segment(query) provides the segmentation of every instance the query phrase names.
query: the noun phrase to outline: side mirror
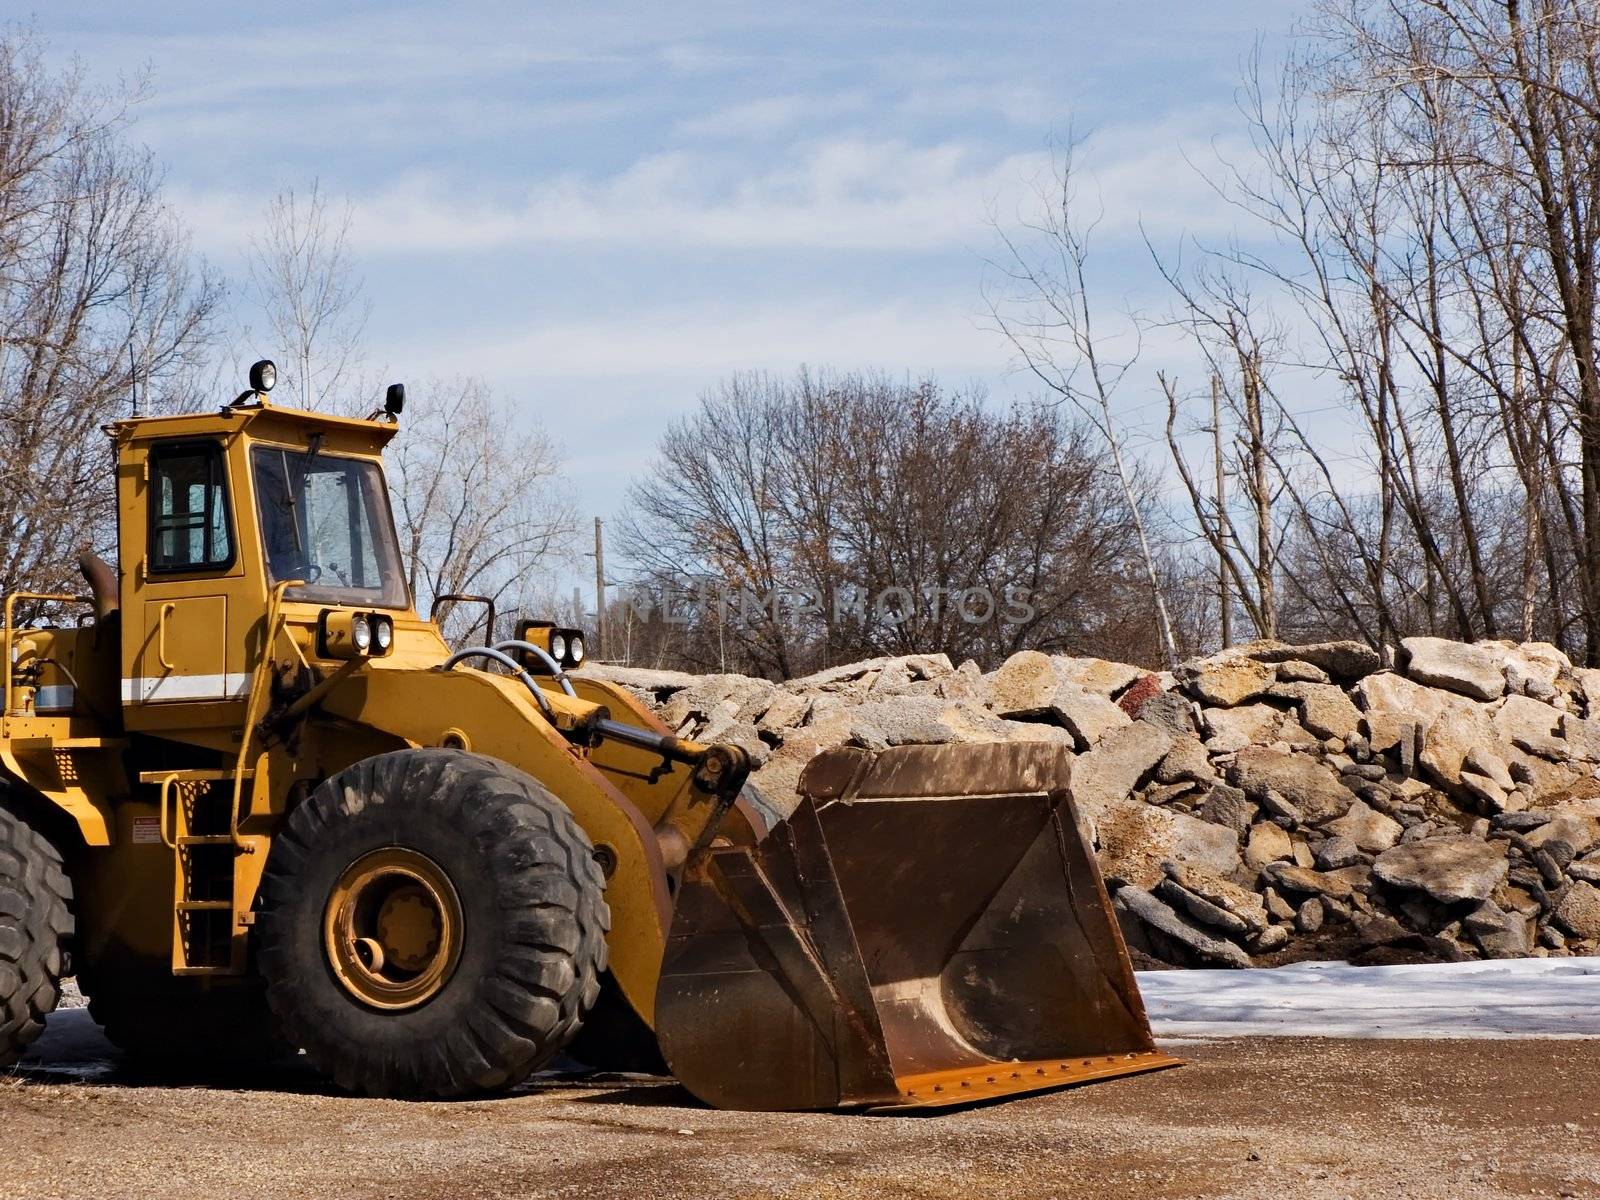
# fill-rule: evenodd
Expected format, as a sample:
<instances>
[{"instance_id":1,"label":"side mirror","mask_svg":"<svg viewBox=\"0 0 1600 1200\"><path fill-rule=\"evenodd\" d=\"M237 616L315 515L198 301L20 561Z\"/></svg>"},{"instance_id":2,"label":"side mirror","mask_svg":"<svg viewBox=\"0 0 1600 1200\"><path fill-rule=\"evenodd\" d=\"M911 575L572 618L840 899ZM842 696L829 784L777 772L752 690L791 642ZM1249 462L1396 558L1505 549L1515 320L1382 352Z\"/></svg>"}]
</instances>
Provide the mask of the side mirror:
<instances>
[{"instance_id":1,"label":"side mirror","mask_svg":"<svg viewBox=\"0 0 1600 1200\"><path fill-rule=\"evenodd\" d=\"M405 385L401 383L394 383L389 385L386 391L384 409L386 415L392 419L397 419L403 410L405 403Z\"/></svg>"}]
</instances>

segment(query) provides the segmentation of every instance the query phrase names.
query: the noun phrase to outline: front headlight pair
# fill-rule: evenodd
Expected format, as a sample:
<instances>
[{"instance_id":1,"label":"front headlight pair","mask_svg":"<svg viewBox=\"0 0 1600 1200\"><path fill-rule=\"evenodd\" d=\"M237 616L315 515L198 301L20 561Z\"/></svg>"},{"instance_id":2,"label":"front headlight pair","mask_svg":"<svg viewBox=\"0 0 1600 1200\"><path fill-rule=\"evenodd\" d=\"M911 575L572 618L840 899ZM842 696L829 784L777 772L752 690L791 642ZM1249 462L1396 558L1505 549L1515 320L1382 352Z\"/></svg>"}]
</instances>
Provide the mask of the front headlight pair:
<instances>
[{"instance_id":1,"label":"front headlight pair","mask_svg":"<svg viewBox=\"0 0 1600 1200\"><path fill-rule=\"evenodd\" d=\"M321 657L348 659L385 656L392 650L394 642L393 618L386 614L339 609L324 609L318 616L318 652Z\"/></svg>"},{"instance_id":2,"label":"front headlight pair","mask_svg":"<svg viewBox=\"0 0 1600 1200\"><path fill-rule=\"evenodd\" d=\"M588 655L583 631L573 628L557 627L548 621L524 620L518 626L517 639L541 647L564 669L579 667ZM526 667L534 673L549 673L549 666L531 655L526 655Z\"/></svg>"}]
</instances>

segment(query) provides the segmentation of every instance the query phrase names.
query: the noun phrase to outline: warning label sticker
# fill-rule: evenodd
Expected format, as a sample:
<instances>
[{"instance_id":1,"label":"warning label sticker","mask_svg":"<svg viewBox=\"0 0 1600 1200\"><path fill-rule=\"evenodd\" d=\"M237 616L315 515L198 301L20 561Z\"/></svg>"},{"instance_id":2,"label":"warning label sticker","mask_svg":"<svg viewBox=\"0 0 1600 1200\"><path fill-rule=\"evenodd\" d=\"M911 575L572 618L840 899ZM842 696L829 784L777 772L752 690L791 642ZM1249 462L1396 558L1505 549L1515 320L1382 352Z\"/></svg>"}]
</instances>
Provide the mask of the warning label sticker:
<instances>
[{"instance_id":1,"label":"warning label sticker","mask_svg":"<svg viewBox=\"0 0 1600 1200\"><path fill-rule=\"evenodd\" d=\"M161 841L158 817L153 816L135 816L132 821L132 835L131 839L134 844L155 844Z\"/></svg>"}]
</instances>

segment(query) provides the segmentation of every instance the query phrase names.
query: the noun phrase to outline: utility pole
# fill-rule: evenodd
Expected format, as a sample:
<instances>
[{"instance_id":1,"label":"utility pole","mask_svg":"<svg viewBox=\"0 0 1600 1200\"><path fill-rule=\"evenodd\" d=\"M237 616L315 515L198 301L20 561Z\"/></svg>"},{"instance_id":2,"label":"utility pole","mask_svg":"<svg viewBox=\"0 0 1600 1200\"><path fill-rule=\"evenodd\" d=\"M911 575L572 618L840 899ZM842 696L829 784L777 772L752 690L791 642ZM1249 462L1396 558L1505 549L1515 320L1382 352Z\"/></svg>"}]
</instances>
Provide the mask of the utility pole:
<instances>
[{"instance_id":1,"label":"utility pole","mask_svg":"<svg viewBox=\"0 0 1600 1200\"><path fill-rule=\"evenodd\" d=\"M594 521L594 544L596 607L594 635L595 641L594 653L598 659L606 649L605 628L605 581L603 551L602 520L597 516Z\"/></svg>"},{"instance_id":2,"label":"utility pole","mask_svg":"<svg viewBox=\"0 0 1600 1200\"><path fill-rule=\"evenodd\" d=\"M1211 390L1214 444L1215 476L1215 493L1218 555L1218 589L1222 648L1226 649L1232 643L1231 624L1231 603L1226 554L1226 493L1221 416L1221 378L1214 372L1211 377Z\"/></svg>"}]
</instances>

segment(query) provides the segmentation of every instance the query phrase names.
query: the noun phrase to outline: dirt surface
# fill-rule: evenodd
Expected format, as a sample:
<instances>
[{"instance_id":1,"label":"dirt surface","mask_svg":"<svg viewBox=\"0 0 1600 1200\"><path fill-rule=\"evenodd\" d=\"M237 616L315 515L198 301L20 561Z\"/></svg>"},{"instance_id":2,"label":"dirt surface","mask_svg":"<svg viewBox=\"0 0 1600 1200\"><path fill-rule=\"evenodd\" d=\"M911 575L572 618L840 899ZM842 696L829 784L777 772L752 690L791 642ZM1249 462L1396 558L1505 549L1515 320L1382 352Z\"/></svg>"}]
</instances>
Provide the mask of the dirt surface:
<instances>
[{"instance_id":1,"label":"dirt surface","mask_svg":"<svg viewBox=\"0 0 1600 1200\"><path fill-rule=\"evenodd\" d=\"M544 1079L510 1096L485 1102L432 1104L363 1100L335 1094L307 1073L287 1070L240 1085L186 1086L130 1077L112 1062L85 1014L60 1014L30 1064L0 1081L0 1194L12 1200L37 1197L372 1197L441 1198L549 1196L706 1197L1240 1197L1600 1197L1600 1041L1403 1041L1264 1038L1165 1045L1190 1061L1184 1068L944 1115L904 1117L709 1112L669 1081Z\"/></svg>"}]
</instances>

